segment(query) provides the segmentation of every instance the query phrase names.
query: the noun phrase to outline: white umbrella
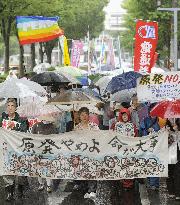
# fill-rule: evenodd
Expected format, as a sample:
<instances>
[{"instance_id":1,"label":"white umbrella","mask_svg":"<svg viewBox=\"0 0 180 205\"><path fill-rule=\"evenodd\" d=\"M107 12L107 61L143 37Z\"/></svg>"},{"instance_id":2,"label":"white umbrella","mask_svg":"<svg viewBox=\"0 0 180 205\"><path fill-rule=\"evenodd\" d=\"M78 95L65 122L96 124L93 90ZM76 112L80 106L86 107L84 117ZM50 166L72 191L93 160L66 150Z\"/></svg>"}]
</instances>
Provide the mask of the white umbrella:
<instances>
[{"instance_id":1,"label":"white umbrella","mask_svg":"<svg viewBox=\"0 0 180 205\"><path fill-rule=\"evenodd\" d=\"M34 103L29 103L19 106L17 109L18 114L23 117L32 117L47 116L52 115L58 113L62 113L62 110L57 107L54 105L49 105L45 104L45 105L41 103L38 104L33 102Z\"/></svg>"},{"instance_id":2,"label":"white umbrella","mask_svg":"<svg viewBox=\"0 0 180 205\"><path fill-rule=\"evenodd\" d=\"M123 102L130 102L133 95L137 93L137 92L136 88L134 88L127 90L128 89L120 91L119 91L111 95L110 100L110 101Z\"/></svg>"},{"instance_id":3,"label":"white umbrella","mask_svg":"<svg viewBox=\"0 0 180 205\"><path fill-rule=\"evenodd\" d=\"M111 80L113 76L104 76L98 80L95 84L97 86L99 86L101 95L103 95L104 92L108 84Z\"/></svg>"},{"instance_id":4,"label":"white umbrella","mask_svg":"<svg viewBox=\"0 0 180 205\"><path fill-rule=\"evenodd\" d=\"M33 69L33 71L37 73L37 74L48 71L48 67L49 68L52 66L48 63L43 63L36 65Z\"/></svg>"},{"instance_id":5,"label":"white umbrella","mask_svg":"<svg viewBox=\"0 0 180 205\"><path fill-rule=\"evenodd\" d=\"M43 95L47 94L46 90L40 85L37 83L24 79L16 79L12 78L12 79L7 80L2 83L0 83L0 97L13 98L17 98L32 97L36 97L38 93L45 94Z\"/></svg>"},{"instance_id":6,"label":"white umbrella","mask_svg":"<svg viewBox=\"0 0 180 205\"><path fill-rule=\"evenodd\" d=\"M63 74L70 82L70 84L79 84L80 86L81 82L71 75L67 73L63 73ZM55 71L55 73L63 75L62 74L62 73L58 71Z\"/></svg>"}]
</instances>

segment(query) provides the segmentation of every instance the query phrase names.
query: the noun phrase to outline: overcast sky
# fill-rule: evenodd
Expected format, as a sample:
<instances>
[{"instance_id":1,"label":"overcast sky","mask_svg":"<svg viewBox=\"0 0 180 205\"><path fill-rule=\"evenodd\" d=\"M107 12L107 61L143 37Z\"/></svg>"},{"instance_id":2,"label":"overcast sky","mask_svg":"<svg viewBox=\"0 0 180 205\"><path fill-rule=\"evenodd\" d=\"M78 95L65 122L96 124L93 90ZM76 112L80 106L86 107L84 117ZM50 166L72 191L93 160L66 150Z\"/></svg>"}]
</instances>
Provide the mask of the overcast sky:
<instances>
[{"instance_id":1,"label":"overcast sky","mask_svg":"<svg viewBox=\"0 0 180 205\"><path fill-rule=\"evenodd\" d=\"M124 10L121 8L121 4L123 0L110 0L109 4L108 5L105 9L106 12L120 12Z\"/></svg>"}]
</instances>

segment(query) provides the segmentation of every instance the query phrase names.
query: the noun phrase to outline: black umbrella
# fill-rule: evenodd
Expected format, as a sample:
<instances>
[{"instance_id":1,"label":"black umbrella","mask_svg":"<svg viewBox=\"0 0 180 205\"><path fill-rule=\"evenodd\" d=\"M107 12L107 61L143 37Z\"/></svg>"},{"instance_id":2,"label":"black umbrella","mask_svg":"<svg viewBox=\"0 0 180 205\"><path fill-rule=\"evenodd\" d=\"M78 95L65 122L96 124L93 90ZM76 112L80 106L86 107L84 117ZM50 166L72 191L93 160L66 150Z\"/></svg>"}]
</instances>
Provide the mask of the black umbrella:
<instances>
[{"instance_id":1,"label":"black umbrella","mask_svg":"<svg viewBox=\"0 0 180 205\"><path fill-rule=\"evenodd\" d=\"M63 75L60 75L53 72L42 72L44 73L40 73L35 75L31 78L31 82L32 81L36 82L44 86L59 85L67 85L71 82Z\"/></svg>"}]
</instances>

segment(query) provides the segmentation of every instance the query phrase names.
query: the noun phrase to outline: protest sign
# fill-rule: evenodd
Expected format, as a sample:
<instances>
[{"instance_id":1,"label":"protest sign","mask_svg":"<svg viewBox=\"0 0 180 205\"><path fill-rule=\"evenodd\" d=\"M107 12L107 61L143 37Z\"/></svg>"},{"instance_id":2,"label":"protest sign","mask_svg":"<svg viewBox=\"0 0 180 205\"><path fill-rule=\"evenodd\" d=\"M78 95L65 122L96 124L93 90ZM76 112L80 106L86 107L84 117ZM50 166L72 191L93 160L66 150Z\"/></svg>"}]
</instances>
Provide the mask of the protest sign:
<instances>
[{"instance_id":1,"label":"protest sign","mask_svg":"<svg viewBox=\"0 0 180 205\"><path fill-rule=\"evenodd\" d=\"M165 100L174 100L180 99L180 72L164 72L166 73L145 75L138 79L137 86L137 92L138 100L141 102L157 102Z\"/></svg>"},{"instance_id":2,"label":"protest sign","mask_svg":"<svg viewBox=\"0 0 180 205\"><path fill-rule=\"evenodd\" d=\"M138 20L136 24L135 44L134 55L134 71L144 73L150 73L152 68L155 61L156 51L155 53L158 40L158 24L157 22L153 22L147 21Z\"/></svg>"},{"instance_id":3,"label":"protest sign","mask_svg":"<svg viewBox=\"0 0 180 205\"><path fill-rule=\"evenodd\" d=\"M0 140L1 146L0 151L1 175L14 175L34 177L69 179L84 180L116 180L128 178L148 177L150 176L167 177L168 151L167 133L165 132L154 133L146 137L137 138L121 136L112 131L74 131L67 133L56 135L36 135L6 130L1 128L0 131L1 136Z\"/></svg>"}]
</instances>

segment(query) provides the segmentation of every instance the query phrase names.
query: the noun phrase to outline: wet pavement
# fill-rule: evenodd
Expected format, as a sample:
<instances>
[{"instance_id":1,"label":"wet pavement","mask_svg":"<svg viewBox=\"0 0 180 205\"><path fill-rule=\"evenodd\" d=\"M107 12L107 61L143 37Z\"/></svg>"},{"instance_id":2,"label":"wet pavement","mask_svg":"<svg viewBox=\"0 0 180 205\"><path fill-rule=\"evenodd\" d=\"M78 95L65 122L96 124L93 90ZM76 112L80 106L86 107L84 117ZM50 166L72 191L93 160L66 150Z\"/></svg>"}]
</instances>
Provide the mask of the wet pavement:
<instances>
[{"instance_id":1,"label":"wet pavement","mask_svg":"<svg viewBox=\"0 0 180 205\"><path fill-rule=\"evenodd\" d=\"M3 186L3 181L1 176L0 178L0 205L93 205L97 204L90 198L84 199L85 192L82 189L81 191L73 189L74 183L71 181L64 180L60 182L60 185L56 184L52 193L48 194L45 190L41 191L37 191L38 185L37 179L33 178L29 178L29 188L25 191L23 199L19 199L16 195L15 199L17 200L10 202L5 202L5 192ZM169 199L167 193L165 180L161 178L161 183L159 191L156 191L147 189L145 184L136 185L134 189L126 191L122 191L120 187L117 190L118 194L114 195L112 198L112 205L180 205L180 201L176 201L173 199ZM105 205L111 205L106 203ZM103 194L101 195L106 197Z\"/></svg>"}]
</instances>

